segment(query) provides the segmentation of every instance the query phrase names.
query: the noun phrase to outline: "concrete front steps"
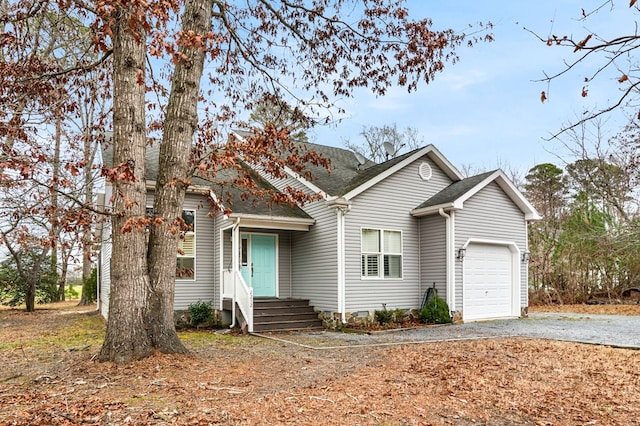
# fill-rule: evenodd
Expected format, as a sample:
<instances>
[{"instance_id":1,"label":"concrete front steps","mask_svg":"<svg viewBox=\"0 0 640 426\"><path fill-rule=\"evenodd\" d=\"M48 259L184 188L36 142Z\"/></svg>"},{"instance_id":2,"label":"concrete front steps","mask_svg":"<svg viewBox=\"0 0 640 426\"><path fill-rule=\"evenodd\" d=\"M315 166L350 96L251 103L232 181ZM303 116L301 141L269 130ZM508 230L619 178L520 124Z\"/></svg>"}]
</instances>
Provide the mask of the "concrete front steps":
<instances>
[{"instance_id":1,"label":"concrete front steps","mask_svg":"<svg viewBox=\"0 0 640 426\"><path fill-rule=\"evenodd\" d=\"M322 322L318 317L318 315L309 304L309 300L299 299L254 298L254 307L253 311L254 325L254 332L277 331L285 331L319 329L323 329Z\"/></svg>"}]
</instances>

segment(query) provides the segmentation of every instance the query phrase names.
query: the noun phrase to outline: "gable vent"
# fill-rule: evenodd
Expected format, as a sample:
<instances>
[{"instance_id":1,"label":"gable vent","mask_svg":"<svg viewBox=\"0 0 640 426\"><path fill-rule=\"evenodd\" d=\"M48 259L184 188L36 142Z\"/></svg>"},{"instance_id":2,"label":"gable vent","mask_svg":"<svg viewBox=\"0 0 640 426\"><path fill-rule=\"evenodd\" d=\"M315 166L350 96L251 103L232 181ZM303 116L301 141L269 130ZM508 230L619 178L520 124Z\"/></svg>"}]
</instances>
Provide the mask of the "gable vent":
<instances>
[{"instance_id":1,"label":"gable vent","mask_svg":"<svg viewBox=\"0 0 640 426\"><path fill-rule=\"evenodd\" d=\"M426 162L422 162L419 167L419 174L422 180L427 181L432 177L432 169L430 165Z\"/></svg>"}]
</instances>

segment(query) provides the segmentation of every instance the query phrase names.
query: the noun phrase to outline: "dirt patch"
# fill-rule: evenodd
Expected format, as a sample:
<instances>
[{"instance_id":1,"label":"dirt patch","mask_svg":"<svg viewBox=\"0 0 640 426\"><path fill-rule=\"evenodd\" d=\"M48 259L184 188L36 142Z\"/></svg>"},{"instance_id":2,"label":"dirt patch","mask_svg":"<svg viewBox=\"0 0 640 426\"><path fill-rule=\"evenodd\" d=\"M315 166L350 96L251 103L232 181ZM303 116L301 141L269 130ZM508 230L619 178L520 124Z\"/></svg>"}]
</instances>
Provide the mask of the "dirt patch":
<instances>
[{"instance_id":1,"label":"dirt patch","mask_svg":"<svg viewBox=\"0 0 640 426\"><path fill-rule=\"evenodd\" d=\"M185 356L158 355L126 366L95 362L105 324L96 314L78 313L63 315L52 309L26 314L13 310L0 310L0 356L4 361L0 374L0 424L33 425L202 424L362 424L409 425L447 424L456 425L635 424L640 415L640 351L519 338L440 343L382 348L352 348L318 351L251 336L225 336L203 331L181 333L181 337L193 354Z\"/></svg>"}]
</instances>

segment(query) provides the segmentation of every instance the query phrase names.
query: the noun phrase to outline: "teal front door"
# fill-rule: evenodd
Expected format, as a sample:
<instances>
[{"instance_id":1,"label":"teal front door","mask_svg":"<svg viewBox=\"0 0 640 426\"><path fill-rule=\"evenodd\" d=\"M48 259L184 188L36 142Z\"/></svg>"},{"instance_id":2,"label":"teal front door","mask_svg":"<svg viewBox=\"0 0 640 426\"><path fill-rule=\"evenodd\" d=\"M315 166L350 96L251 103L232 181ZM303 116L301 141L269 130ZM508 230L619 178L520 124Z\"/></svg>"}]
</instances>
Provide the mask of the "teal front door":
<instances>
[{"instance_id":1,"label":"teal front door","mask_svg":"<svg viewBox=\"0 0 640 426\"><path fill-rule=\"evenodd\" d=\"M253 288L254 297L272 297L277 296L276 287L276 235L254 234L241 234L242 245L241 250L241 273L247 285Z\"/></svg>"}]
</instances>

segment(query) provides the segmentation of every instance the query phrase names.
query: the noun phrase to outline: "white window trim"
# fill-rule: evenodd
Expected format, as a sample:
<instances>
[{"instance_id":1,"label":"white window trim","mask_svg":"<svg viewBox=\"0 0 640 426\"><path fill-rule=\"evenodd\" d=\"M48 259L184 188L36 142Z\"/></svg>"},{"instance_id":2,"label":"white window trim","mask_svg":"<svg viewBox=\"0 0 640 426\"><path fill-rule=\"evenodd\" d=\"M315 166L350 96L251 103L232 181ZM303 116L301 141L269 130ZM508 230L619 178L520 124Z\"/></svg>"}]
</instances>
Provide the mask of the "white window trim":
<instances>
[{"instance_id":1,"label":"white window trim","mask_svg":"<svg viewBox=\"0 0 640 426\"><path fill-rule=\"evenodd\" d=\"M189 231L185 234L193 234L194 238L194 252L193 256L183 256L177 253L177 258L194 258L194 273L192 277L184 278L178 277L176 274L175 280L178 281L193 282L197 280L196 275L197 277L197 237L195 231ZM195 209L183 208L182 211L193 211L194 222L193 227L197 230L197 210ZM145 206L145 213L149 210L153 211L153 206Z\"/></svg>"},{"instance_id":2,"label":"white window trim","mask_svg":"<svg viewBox=\"0 0 640 426\"><path fill-rule=\"evenodd\" d=\"M360 263L359 268L360 279L364 281L402 281L404 278L404 235L402 230L398 229L388 229L376 227L360 227L360 254L359 258ZM366 276L362 275L362 257L364 254L362 243L362 234L363 230L373 230L379 232L380 244L378 276ZM401 259L401 276L396 278L390 277L384 277L384 257L386 254L391 255L399 255ZM401 243L401 253L386 253L384 246L384 232L396 232L400 233Z\"/></svg>"},{"instance_id":3,"label":"white window trim","mask_svg":"<svg viewBox=\"0 0 640 426\"><path fill-rule=\"evenodd\" d=\"M187 231L184 235L193 235L193 256L184 256L177 252L177 258L193 258L194 270L193 276L185 278L176 276L176 281L192 282L197 280L197 237L195 229L197 229L197 210L193 209L183 208L182 211L188 211L193 212L193 225L194 231Z\"/></svg>"}]
</instances>

